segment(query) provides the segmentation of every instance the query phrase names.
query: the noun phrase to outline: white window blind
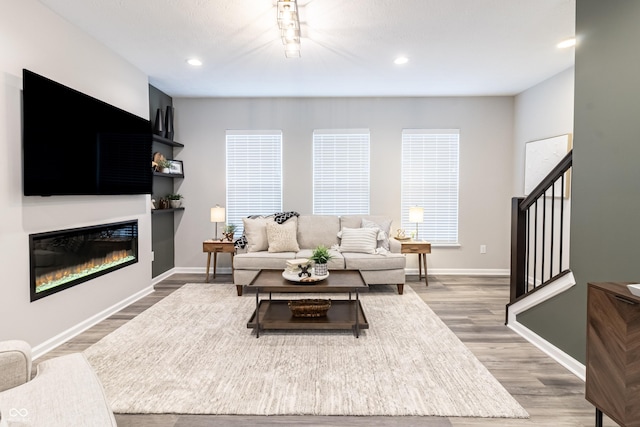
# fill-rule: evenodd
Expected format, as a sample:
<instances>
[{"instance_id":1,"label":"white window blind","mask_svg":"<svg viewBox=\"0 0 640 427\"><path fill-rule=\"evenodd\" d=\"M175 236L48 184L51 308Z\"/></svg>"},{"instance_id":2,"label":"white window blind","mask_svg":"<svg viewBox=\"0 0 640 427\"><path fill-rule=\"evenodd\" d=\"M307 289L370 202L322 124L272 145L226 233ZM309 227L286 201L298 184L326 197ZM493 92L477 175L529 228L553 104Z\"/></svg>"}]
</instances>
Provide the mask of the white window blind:
<instances>
[{"instance_id":1,"label":"white window blind","mask_svg":"<svg viewBox=\"0 0 640 427\"><path fill-rule=\"evenodd\" d=\"M226 223L237 225L237 233L243 233L243 224L242 219L248 216L261 214L266 215L282 211L282 131L226 131Z\"/></svg>"},{"instance_id":2,"label":"white window blind","mask_svg":"<svg viewBox=\"0 0 640 427\"><path fill-rule=\"evenodd\" d=\"M370 169L369 148L369 131L365 129L352 129L348 130L314 130L313 137L313 213L323 215L369 214Z\"/></svg>"},{"instance_id":3,"label":"white window blind","mask_svg":"<svg viewBox=\"0 0 640 427\"><path fill-rule=\"evenodd\" d=\"M418 224L418 239L441 245L458 244L459 151L459 130L404 129L402 133L402 172L401 211L402 227L409 232L416 230L416 223L409 223L409 207L414 206L424 207L424 222Z\"/></svg>"}]
</instances>

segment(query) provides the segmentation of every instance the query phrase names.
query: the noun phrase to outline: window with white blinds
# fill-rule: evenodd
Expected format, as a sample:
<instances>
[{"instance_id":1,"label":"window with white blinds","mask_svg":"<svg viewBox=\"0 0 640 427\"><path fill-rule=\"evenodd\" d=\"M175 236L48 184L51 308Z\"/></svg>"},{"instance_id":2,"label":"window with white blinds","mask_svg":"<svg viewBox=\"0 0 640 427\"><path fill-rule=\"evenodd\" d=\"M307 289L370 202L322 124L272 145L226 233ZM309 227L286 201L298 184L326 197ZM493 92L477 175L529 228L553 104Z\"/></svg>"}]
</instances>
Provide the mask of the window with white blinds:
<instances>
[{"instance_id":1,"label":"window with white blinds","mask_svg":"<svg viewBox=\"0 0 640 427\"><path fill-rule=\"evenodd\" d=\"M369 214L370 185L369 130L364 129L337 130L314 130L313 137L313 213L323 215Z\"/></svg>"},{"instance_id":2,"label":"window with white blinds","mask_svg":"<svg viewBox=\"0 0 640 427\"><path fill-rule=\"evenodd\" d=\"M429 241L433 244L444 245L458 245L459 150L459 130L404 129L402 133L402 169L401 212L402 227L408 232L415 231L416 223L409 223L409 208L413 206L423 207L424 211L424 222L418 224L418 234L417 239Z\"/></svg>"},{"instance_id":3,"label":"window with white blinds","mask_svg":"<svg viewBox=\"0 0 640 427\"><path fill-rule=\"evenodd\" d=\"M250 215L262 214L267 215L282 211L282 131L226 131L226 223L237 225L237 236L243 232L243 224L242 219Z\"/></svg>"}]
</instances>

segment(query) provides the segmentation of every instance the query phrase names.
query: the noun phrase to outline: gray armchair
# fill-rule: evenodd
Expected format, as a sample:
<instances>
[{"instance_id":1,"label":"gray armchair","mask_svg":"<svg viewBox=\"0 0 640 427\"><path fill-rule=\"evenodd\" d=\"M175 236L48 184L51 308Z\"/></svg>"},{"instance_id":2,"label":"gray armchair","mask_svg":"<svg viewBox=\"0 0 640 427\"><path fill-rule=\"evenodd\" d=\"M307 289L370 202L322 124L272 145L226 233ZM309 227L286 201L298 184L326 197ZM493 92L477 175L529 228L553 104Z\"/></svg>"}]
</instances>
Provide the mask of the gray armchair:
<instances>
[{"instance_id":1,"label":"gray armchair","mask_svg":"<svg viewBox=\"0 0 640 427\"><path fill-rule=\"evenodd\" d=\"M0 341L0 427L23 426L43 427L100 426L116 426L116 422L99 379L83 354L76 353L50 359L38 364L36 376L31 380L32 361L30 345L23 341Z\"/></svg>"}]
</instances>

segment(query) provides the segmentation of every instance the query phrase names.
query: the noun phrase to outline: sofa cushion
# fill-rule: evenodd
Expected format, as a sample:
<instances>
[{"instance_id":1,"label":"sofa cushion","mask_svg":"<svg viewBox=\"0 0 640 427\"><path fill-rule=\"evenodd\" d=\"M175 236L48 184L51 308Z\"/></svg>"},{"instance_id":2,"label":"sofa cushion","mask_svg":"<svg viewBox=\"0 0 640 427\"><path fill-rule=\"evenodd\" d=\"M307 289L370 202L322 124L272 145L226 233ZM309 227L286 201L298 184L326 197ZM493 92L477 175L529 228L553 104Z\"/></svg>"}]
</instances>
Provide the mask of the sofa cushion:
<instances>
[{"instance_id":1,"label":"sofa cushion","mask_svg":"<svg viewBox=\"0 0 640 427\"><path fill-rule=\"evenodd\" d=\"M329 270L345 269L345 264L344 259L341 253L334 249L329 249L329 253L333 257L328 261L327 266ZM314 249L302 249L296 254L296 258L305 258L309 259Z\"/></svg>"},{"instance_id":2,"label":"sofa cushion","mask_svg":"<svg viewBox=\"0 0 640 427\"><path fill-rule=\"evenodd\" d=\"M381 255L373 254L375 255L360 253L343 253L346 269L371 270L369 271L381 270L404 269L406 265L406 259L402 254L390 253Z\"/></svg>"},{"instance_id":3,"label":"sofa cushion","mask_svg":"<svg viewBox=\"0 0 640 427\"><path fill-rule=\"evenodd\" d=\"M274 222L272 218L267 218L262 217L258 218L243 218L244 234L247 241L247 252L251 252L266 251L268 248L268 241L266 227L267 222Z\"/></svg>"},{"instance_id":4,"label":"sofa cushion","mask_svg":"<svg viewBox=\"0 0 640 427\"><path fill-rule=\"evenodd\" d=\"M296 252L300 250L297 240L297 218L294 217L281 224L274 221L267 223L266 228L268 244L268 252Z\"/></svg>"},{"instance_id":5,"label":"sofa cushion","mask_svg":"<svg viewBox=\"0 0 640 427\"><path fill-rule=\"evenodd\" d=\"M352 228L344 227L339 234L341 241L339 248L340 252L352 252L372 254L376 254L377 240L379 229L375 228Z\"/></svg>"},{"instance_id":6,"label":"sofa cushion","mask_svg":"<svg viewBox=\"0 0 640 427\"><path fill-rule=\"evenodd\" d=\"M377 228L382 232L378 234L377 248L383 248L388 251L390 249L389 236L391 224L392 221L388 219L380 222L371 221L365 218L363 218L361 223L363 228Z\"/></svg>"},{"instance_id":7,"label":"sofa cushion","mask_svg":"<svg viewBox=\"0 0 640 427\"><path fill-rule=\"evenodd\" d=\"M298 218L298 225L297 240L301 249L313 249L318 246L322 245L328 248L338 244L337 234L340 230L340 217L333 215L300 215Z\"/></svg>"},{"instance_id":8,"label":"sofa cushion","mask_svg":"<svg viewBox=\"0 0 640 427\"><path fill-rule=\"evenodd\" d=\"M285 269L287 260L295 258L297 253L293 252L285 252L271 253L265 250L265 251L240 254L235 255L233 258L233 264L235 269L246 269L250 270L269 269Z\"/></svg>"},{"instance_id":9,"label":"sofa cushion","mask_svg":"<svg viewBox=\"0 0 640 427\"><path fill-rule=\"evenodd\" d=\"M362 226L362 219L366 219L375 223L382 224L385 220L389 220L390 218L386 216L382 215L346 215L340 217L340 227L342 228L346 227L353 228L358 228Z\"/></svg>"}]
</instances>

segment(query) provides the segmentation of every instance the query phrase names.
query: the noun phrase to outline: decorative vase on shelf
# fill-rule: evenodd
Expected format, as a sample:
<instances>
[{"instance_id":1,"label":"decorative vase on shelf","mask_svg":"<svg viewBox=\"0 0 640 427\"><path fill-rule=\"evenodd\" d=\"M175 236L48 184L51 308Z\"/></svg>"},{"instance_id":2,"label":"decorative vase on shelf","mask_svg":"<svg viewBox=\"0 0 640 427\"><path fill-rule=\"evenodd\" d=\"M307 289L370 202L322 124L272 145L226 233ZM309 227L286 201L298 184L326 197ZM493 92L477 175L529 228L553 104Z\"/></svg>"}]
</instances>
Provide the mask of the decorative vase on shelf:
<instances>
[{"instance_id":1,"label":"decorative vase on shelf","mask_svg":"<svg viewBox=\"0 0 640 427\"><path fill-rule=\"evenodd\" d=\"M154 134L164 137L165 135L165 128L164 123L163 112L161 108L157 108L156 116L153 130Z\"/></svg>"},{"instance_id":2,"label":"decorative vase on shelf","mask_svg":"<svg viewBox=\"0 0 640 427\"><path fill-rule=\"evenodd\" d=\"M181 207L182 203L182 201L180 200L170 200L170 204L171 208L176 209Z\"/></svg>"},{"instance_id":3,"label":"decorative vase on shelf","mask_svg":"<svg viewBox=\"0 0 640 427\"><path fill-rule=\"evenodd\" d=\"M172 106L167 106L166 108L165 121L165 137L173 141L174 133L173 114L173 110Z\"/></svg>"}]
</instances>

